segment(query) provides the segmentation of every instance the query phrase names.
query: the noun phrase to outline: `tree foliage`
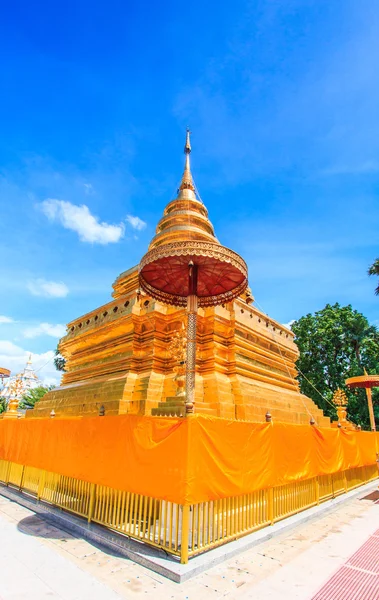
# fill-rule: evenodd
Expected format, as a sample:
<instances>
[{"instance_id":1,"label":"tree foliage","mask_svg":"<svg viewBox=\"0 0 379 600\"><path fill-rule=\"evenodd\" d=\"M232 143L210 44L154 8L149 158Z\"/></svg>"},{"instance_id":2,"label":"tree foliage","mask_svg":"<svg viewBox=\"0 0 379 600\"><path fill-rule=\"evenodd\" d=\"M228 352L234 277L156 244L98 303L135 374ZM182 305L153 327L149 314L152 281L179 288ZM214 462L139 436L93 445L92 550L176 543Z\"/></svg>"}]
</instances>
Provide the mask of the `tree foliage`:
<instances>
[{"instance_id":1,"label":"tree foliage","mask_svg":"<svg viewBox=\"0 0 379 600\"><path fill-rule=\"evenodd\" d=\"M341 307L338 303L333 305L326 304L325 308L313 314L308 314L293 323L292 330L295 334L300 355L296 365L299 371L298 378L301 392L312 398L317 405L330 417L335 418L337 413L331 404L334 392L339 388L343 389L348 397L348 418L365 429L369 429L369 417L365 390L361 389L351 390L345 386L345 380L349 377L362 375L365 368L369 374L379 373L379 333L376 327L369 324L365 316L349 306ZM373 396L375 416L379 420L379 390L373 390Z\"/></svg>"},{"instance_id":2,"label":"tree foliage","mask_svg":"<svg viewBox=\"0 0 379 600\"><path fill-rule=\"evenodd\" d=\"M42 385L31 389L23 395L21 400L19 404L19 408L24 409L33 409L36 403L49 391L55 388L55 385L44 386Z\"/></svg>"},{"instance_id":3,"label":"tree foliage","mask_svg":"<svg viewBox=\"0 0 379 600\"><path fill-rule=\"evenodd\" d=\"M55 355L54 362L55 368L59 371L65 371L65 365L66 361L64 357L60 354L59 349L59 347L57 347L55 351Z\"/></svg>"},{"instance_id":4,"label":"tree foliage","mask_svg":"<svg viewBox=\"0 0 379 600\"><path fill-rule=\"evenodd\" d=\"M379 277L379 258L375 260L373 264L369 267L368 272L369 275L375 275ZM375 294L378 295L379 295L379 283L375 290Z\"/></svg>"},{"instance_id":5,"label":"tree foliage","mask_svg":"<svg viewBox=\"0 0 379 600\"><path fill-rule=\"evenodd\" d=\"M6 411L7 407L7 401L5 397L0 396L0 414Z\"/></svg>"}]
</instances>

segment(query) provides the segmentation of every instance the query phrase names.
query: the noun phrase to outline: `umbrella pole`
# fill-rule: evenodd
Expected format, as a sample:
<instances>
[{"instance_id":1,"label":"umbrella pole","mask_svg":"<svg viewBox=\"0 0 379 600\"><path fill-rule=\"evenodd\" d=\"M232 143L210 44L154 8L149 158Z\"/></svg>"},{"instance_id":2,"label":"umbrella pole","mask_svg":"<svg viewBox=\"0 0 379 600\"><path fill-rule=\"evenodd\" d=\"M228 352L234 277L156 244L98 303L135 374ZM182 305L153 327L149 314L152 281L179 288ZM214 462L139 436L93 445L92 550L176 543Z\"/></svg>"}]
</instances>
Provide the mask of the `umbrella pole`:
<instances>
[{"instance_id":1,"label":"umbrella pole","mask_svg":"<svg viewBox=\"0 0 379 600\"><path fill-rule=\"evenodd\" d=\"M376 431L375 419L374 415L372 397L372 389L367 387L366 390L368 405L370 420L371 431Z\"/></svg>"},{"instance_id":2,"label":"umbrella pole","mask_svg":"<svg viewBox=\"0 0 379 600\"><path fill-rule=\"evenodd\" d=\"M197 267L191 260L189 263L189 294L187 300L187 338L186 361L186 414L194 413L194 406L195 402L194 398L195 388L196 345L197 319L198 304L197 291Z\"/></svg>"}]
</instances>

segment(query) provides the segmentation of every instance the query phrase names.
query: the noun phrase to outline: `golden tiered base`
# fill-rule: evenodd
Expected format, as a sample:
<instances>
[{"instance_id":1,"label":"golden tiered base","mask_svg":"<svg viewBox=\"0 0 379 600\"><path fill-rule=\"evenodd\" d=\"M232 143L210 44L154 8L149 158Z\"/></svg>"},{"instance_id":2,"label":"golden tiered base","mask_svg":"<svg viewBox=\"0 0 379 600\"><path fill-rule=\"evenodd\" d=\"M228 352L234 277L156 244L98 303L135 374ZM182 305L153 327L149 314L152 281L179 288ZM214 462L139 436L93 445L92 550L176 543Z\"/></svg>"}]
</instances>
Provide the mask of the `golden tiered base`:
<instances>
[{"instance_id":1,"label":"golden tiered base","mask_svg":"<svg viewBox=\"0 0 379 600\"><path fill-rule=\"evenodd\" d=\"M67 335L61 340L60 349L67 361L61 386L46 394L33 410L27 412L27 418L48 416L53 409L56 415L97 415L100 411L106 415L127 414L170 414L177 391L175 372L179 358L169 350L173 335L183 332L186 317L185 310L158 303L138 291L138 275L135 268L119 277L114 284L114 301L70 323ZM298 354L292 332L247 303L244 296L224 306L200 309L198 319L195 407L196 412L226 418L264 422L266 411L270 412L273 420L291 423L306 424L313 417L318 425L330 427L330 422L310 399L299 393L295 365Z\"/></svg>"}]
</instances>

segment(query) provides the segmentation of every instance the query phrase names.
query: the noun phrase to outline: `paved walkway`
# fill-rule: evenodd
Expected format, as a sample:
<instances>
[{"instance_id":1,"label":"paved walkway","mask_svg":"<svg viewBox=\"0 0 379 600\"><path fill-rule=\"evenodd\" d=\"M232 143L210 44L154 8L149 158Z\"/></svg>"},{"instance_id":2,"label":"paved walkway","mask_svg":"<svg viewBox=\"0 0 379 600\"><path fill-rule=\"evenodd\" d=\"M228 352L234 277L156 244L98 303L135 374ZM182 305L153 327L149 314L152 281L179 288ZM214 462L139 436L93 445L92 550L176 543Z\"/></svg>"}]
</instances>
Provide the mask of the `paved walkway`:
<instances>
[{"instance_id":1,"label":"paved walkway","mask_svg":"<svg viewBox=\"0 0 379 600\"><path fill-rule=\"evenodd\" d=\"M330 513L312 522L306 523L265 543L255 547L183 584L176 584L122 557L109 553L50 524L27 509L0 496L0 600L88 600L134 600L147 597L156 600L209 600L227 598L231 600L273 600L287 598L294 600L354 600L377 600L379 595L348 596L345 588L343 595L335 593L343 584L342 571L350 561L350 569L361 572L365 553L368 557L378 540L379 506L379 495L377 491L370 498L349 500ZM378 563L372 560L370 564L364 563L363 570L369 569L378 577Z\"/></svg>"},{"instance_id":2,"label":"paved walkway","mask_svg":"<svg viewBox=\"0 0 379 600\"><path fill-rule=\"evenodd\" d=\"M344 600L378 600L379 596L379 528L336 572L322 587L313 597L312 600L328 600L340 598Z\"/></svg>"}]
</instances>

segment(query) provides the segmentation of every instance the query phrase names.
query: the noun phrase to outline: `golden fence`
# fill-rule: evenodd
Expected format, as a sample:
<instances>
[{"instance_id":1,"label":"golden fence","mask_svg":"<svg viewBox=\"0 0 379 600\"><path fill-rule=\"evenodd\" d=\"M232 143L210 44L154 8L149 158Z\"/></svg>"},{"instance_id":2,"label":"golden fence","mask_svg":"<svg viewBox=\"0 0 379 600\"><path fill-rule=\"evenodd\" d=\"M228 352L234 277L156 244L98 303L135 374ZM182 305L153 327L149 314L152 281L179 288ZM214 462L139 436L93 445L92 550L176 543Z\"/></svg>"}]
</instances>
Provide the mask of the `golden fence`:
<instances>
[{"instance_id":1,"label":"golden fence","mask_svg":"<svg viewBox=\"0 0 379 600\"><path fill-rule=\"evenodd\" d=\"M0 460L0 482L33 496L39 500L61 508L130 537L162 549L179 558L182 563L186 563L190 557L241 537L373 480L378 477L378 469L376 465L354 468L329 475L324 475L242 495L185 506L136 493L126 492L8 461Z\"/></svg>"}]
</instances>

